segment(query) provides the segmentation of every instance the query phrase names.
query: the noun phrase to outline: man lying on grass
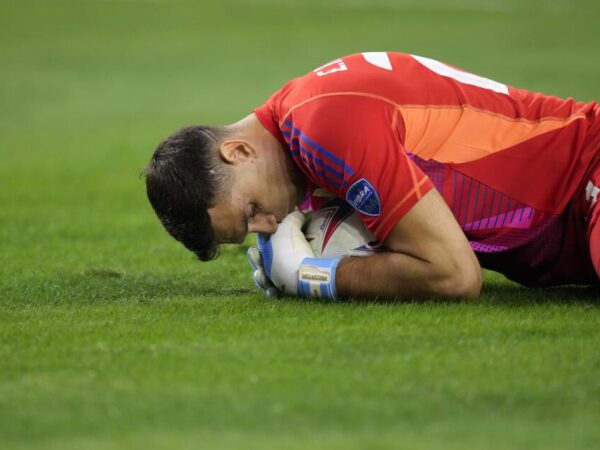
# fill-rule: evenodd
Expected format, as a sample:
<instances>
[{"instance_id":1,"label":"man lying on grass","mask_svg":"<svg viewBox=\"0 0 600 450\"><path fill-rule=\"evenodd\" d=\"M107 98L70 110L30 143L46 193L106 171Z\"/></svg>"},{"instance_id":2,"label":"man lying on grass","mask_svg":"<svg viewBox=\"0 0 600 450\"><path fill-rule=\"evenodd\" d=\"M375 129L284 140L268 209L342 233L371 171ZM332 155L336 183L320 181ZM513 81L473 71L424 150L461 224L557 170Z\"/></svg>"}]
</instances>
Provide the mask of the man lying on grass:
<instances>
[{"instance_id":1,"label":"man lying on grass","mask_svg":"<svg viewBox=\"0 0 600 450\"><path fill-rule=\"evenodd\" d=\"M220 243L241 242L249 231L259 233L260 256L250 251L259 283L272 292L273 286L289 295L318 295L333 299L352 297L423 297L478 298L482 281L480 266L500 272L524 285L597 284L600 271L600 210L596 202L600 184L600 105L557 98L510 87L427 58L406 54L378 52L356 54L335 60L287 83L260 107L235 124L224 126L192 126L178 131L158 146L146 171L147 195L166 230L202 260L214 259ZM367 227L388 250L373 256L317 259L301 234L302 219L293 210L319 187L351 203Z\"/></svg>"}]
</instances>

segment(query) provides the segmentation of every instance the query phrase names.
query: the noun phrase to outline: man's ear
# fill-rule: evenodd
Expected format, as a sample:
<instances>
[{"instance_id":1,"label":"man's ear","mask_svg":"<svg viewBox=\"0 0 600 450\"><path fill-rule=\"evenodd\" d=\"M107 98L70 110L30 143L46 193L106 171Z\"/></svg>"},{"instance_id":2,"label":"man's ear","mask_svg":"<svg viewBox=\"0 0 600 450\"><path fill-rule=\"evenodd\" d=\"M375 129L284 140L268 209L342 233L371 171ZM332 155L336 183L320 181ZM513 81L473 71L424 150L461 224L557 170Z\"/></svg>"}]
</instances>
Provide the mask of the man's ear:
<instances>
[{"instance_id":1,"label":"man's ear","mask_svg":"<svg viewBox=\"0 0 600 450\"><path fill-rule=\"evenodd\" d=\"M256 157L256 152L253 146L250 145L247 141L241 140L225 140L219 148L220 158L227 164L236 164Z\"/></svg>"}]
</instances>

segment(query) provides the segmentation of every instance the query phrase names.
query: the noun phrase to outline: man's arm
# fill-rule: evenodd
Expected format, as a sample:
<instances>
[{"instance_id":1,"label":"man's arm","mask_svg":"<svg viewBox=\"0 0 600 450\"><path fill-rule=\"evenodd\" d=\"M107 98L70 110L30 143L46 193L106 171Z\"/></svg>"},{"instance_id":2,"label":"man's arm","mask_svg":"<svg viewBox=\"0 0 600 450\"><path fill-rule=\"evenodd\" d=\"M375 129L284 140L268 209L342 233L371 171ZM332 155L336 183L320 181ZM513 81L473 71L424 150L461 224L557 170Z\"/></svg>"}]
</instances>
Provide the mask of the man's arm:
<instances>
[{"instance_id":1,"label":"man's arm","mask_svg":"<svg viewBox=\"0 0 600 450\"><path fill-rule=\"evenodd\" d=\"M406 215L396 225L385 242L388 252L365 257L354 257L342 259L337 269L336 282L338 295L352 297L394 297L399 298L430 297L465 298L474 299L479 296L482 282L481 270L478 261L467 240L451 212L437 191L432 190L416 203Z\"/></svg>"}]
</instances>

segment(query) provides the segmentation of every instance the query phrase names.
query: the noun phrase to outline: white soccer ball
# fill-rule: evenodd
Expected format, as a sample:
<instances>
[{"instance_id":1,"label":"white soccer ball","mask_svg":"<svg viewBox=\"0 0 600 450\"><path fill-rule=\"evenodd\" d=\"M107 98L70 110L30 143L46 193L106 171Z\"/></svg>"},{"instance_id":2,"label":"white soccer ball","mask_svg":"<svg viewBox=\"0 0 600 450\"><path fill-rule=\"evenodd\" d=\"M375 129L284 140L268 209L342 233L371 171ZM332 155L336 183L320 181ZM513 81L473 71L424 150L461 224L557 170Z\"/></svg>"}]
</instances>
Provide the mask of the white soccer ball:
<instances>
[{"instance_id":1,"label":"white soccer ball","mask_svg":"<svg viewBox=\"0 0 600 450\"><path fill-rule=\"evenodd\" d=\"M343 200L335 198L328 202L320 209L316 211L305 229L305 236L318 257L333 258L344 256L365 256L384 251L383 245L379 243L375 237L364 225L352 207Z\"/></svg>"}]
</instances>

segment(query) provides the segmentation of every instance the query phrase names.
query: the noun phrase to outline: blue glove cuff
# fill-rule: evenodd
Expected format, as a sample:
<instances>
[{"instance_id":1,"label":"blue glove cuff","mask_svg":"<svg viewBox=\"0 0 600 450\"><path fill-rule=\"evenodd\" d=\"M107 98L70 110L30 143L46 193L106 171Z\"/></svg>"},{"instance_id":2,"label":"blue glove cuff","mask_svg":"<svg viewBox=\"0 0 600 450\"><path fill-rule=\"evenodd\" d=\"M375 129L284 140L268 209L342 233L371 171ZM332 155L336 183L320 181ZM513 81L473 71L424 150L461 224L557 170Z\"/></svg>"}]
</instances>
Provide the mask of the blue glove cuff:
<instances>
[{"instance_id":1,"label":"blue glove cuff","mask_svg":"<svg viewBox=\"0 0 600 450\"><path fill-rule=\"evenodd\" d=\"M262 260L263 267L265 272L270 279L272 279L272 267L274 255L273 254L273 248L270 235L259 234L257 236L257 246L259 250Z\"/></svg>"},{"instance_id":2,"label":"blue glove cuff","mask_svg":"<svg viewBox=\"0 0 600 450\"><path fill-rule=\"evenodd\" d=\"M337 302L338 298L336 288L336 271L341 258L330 259L312 258L304 258L299 269L298 292L301 297L318 297L327 298Z\"/></svg>"}]
</instances>

